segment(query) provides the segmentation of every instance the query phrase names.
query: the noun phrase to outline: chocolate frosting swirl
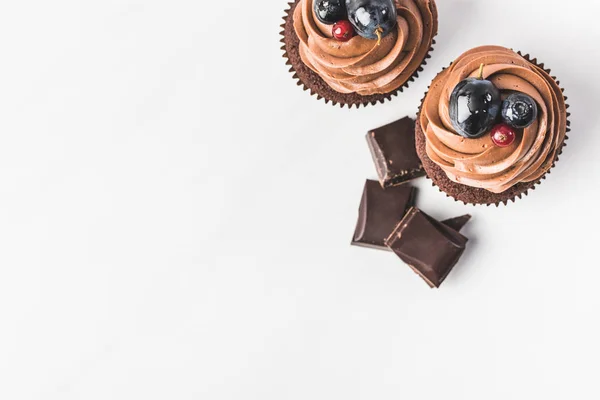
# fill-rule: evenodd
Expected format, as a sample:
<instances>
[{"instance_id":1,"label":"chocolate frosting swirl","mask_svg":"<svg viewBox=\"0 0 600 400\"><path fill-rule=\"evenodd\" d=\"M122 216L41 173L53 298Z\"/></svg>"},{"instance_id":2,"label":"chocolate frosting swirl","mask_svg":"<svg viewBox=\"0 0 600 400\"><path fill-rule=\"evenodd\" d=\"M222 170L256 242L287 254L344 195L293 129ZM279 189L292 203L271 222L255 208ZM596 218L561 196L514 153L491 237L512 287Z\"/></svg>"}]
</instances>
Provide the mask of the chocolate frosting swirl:
<instances>
[{"instance_id":1,"label":"chocolate frosting swirl","mask_svg":"<svg viewBox=\"0 0 600 400\"><path fill-rule=\"evenodd\" d=\"M567 123L567 114L564 96L556 81L544 70L511 50L496 46L485 46L473 49L460 56L454 63L435 78L423 103L419 121L426 138L426 149L428 157L444 170L449 179L457 183L484 189L494 193L501 193L521 182L532 182L540 179L552 166L565 138ZM529 128L517 130L517 138L513 144L505 148L495 147L489 134L477 139L466 139L456 134L449 116L449 100L454 87L465 78L478 76L479 65L485 63L484 78L490 80L500 89L503 99L515 92L526 93L538 103L538 118Z\"/></svg>"},{"instance_id":2,"label":"chocolate frosting swirl","mask_svg":"<svg viewBox=\"0 0 600 400\"><path fill-rule=\"evenodd\" d=\"M356 93L363 95L382 94L392 92L407 82L420 66L428 51L437 32L437 11L433 0L396 0L398 24L395 31L384 37L379 46L376 41L356 36L346 42L337 41L332 35L332 26L323 24L314 15L313 0L300 0L294 12L294 25L295 31L300 40L300 55L303 62L316 73L334 90L341 93Z\"/></svg>"}]
</instances>

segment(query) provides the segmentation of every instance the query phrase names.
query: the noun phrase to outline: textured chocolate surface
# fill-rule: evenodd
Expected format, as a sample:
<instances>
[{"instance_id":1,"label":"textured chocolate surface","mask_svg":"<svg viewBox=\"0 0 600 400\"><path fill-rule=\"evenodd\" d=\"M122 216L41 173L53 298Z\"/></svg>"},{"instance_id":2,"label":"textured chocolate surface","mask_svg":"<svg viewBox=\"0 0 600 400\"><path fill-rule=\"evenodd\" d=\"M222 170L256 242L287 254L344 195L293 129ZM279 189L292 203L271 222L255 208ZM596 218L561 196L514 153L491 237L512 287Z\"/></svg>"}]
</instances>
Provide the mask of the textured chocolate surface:
<instances>
[{"instance_id":1,"label":"textured chocolate surface","mask_svg":"<svg viewBox=\"0 0 600 400\"><path fill-rule=\"evenodd\" d=\"M399 221L401 221L407 211L413 204L415 189L408 185L403 185L384 190L377 181L367 179L364 189L359 210L359 216L355 232L352 241L352 245L388 250L385 241Z\"/></svg>"},{"instance_id":2,"label":"textured chocolate surface","mask_svg":"<svg viewBox=\"0 0 600 400\"><path fill-rule=\"evenodd\" d=\"M468 239L461 234L417 209L413 207L407 213L403 220L399 223L386 241L387 245L406 263L432 287L439 288L464 252Z\"/></svg>"},{"instance_id":3,"label":"textured chocolate surface","mask_svg":"<svg viewBox=\"0 0 600 400\"><path fill-rule=\"evenodd\" d=\"M415 121L408 117L402 119L370 131L367 135L366 139L373 158L381 186L386 188L401 184L408 181L425 175L421 161L416 151L415 140Z\"/></svg>"}]
</instances>

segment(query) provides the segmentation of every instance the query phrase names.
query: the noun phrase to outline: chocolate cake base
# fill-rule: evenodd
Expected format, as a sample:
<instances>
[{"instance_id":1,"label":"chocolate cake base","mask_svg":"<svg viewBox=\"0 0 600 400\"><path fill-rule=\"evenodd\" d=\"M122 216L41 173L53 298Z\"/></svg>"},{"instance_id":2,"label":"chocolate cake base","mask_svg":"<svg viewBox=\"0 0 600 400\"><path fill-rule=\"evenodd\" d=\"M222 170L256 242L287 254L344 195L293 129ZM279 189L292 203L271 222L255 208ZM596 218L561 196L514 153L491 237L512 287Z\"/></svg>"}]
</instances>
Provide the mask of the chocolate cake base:
<instances>
[{"instance_id":1,"label":"chocolate cake base","mask_svg":"<svg viewBox=\"0 0 600 400\"><path fill-rule=\"evenodd\" d=\"M450 180L442 169L429 158L426 152L426 140L420 124L420 115L423 102L428 93L426 93L419 108L415 129L417 153L422 162L428 178L432 180L434 186L436 186L449 197L451 197L466 204L481 205L495 205L506 204L510 201L514 202L516 198L522 198L523 195L527 195L529 190L535 190L537 185L550 174L563 150L566 145L567 135L565 137L558 152L551 169L538 180L531 182L517 184L506 191L498 194L480 188L476 188L456 183ZM524 55L520 52L516 52L520 55L533 64L543 69L550 74L550 69L545 69L543 63L538 63L536 58L532 59L529 54ZM569 105L565 103L567 111L567 124L566 133L570 132L570 123L569 118L571 114L568 111ZM556 77L551 77L560 85ZM566 95L563 100L567 101Z\"/></svg>"},{"instance_id":2,"label":"chocolate cake base","mask_svg":"<svg viewBox=\"0 0 600 400\"><path fill-rule=\"evenodd\" d=\"M288 3L289 7L284 18L285 23L280 26L283 28L281 41L284 45L280 48L285 51L283 57L287 59L286 65L291 65L290 72L294 73L293 78L297 80L297 86L303 86L304 91L309 90L311 95L317 95L317 100L324 99L326 103L331 102L334 106L339 104L341 108L346 105L350 108L354 106L358 107L382 103L387 100L391 100L392 96L396 96L406 88L422 71L427 59L429 59L433 47L430 47L422 63L412 76L402 85L397 89L389 93L364 96L354 93L345 94L337 92L328 85L318 74L313 71L302 62L299 52L299 45L300 41L295 31L293 23L293 17L294 11L300 0ZM436 43L432 40L432 46Z\"/></svg>"}]
</instances>

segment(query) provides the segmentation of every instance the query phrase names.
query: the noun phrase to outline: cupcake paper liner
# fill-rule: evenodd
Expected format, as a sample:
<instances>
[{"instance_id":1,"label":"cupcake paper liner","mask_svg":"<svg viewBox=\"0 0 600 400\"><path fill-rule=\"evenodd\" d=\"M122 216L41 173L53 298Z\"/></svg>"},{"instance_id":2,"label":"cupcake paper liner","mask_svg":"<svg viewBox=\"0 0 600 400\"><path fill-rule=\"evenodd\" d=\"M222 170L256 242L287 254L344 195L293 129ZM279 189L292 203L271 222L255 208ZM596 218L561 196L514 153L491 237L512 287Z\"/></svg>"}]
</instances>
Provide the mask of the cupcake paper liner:
<instances>
[{"instance_id":1,"label":"cupcake paper liner","mask_svg":"<svg viewBox=\"0 0 600 400\"><path fill-rule=\"evenodd\" d=\"M494 205L497 207L501 204L507 205L510 201L515 202L516 200L528 195L529 191L533 191L551 172L567 144L568 134L571 130L569 106L567 102L568 98L564 94L564 90L561 86L567 112L566 131L565 138L561 144L551 168L538 180L524 183L520 183L512 187L506 191L498 194L490 192L484 189L472 187L453 182L449 179L444 171L427 156L425 148L426 140L420 125L420 116L423 103L429 91L425 93L418 110L416 127L415 131L417 152L422 162L428 178L432 181L432 186L437 187L440 192L445 193L447 197L453 198L455 201L473 205L485 205L489 206ZM539 67L549 74L560 87L560 82L555 76L551 75L551 70L545 68L544 63L538 63L537 58L533 58L528 54L517 51L525 60ZM441 74L446 68L439 73Z\"/></svg>"},{"instance_id":2,"label":"cupcake paper liner","mask_svg":"<svg viewBox=\"0 0 600 400\"><path fill-rule=\"evenodd\" d=\"M286 65L290 66L289 72L293 73L293 79L297 80L297 85L302 87L304 91L309 91L311 96L316 95L318 100L324 99L327 105L330 101L333 106L338 105L341 107L348 106L348 108L372 105L379 103L383 103L387 100L391 100L392 96L396 96L405 89L409 87L409 84L419 77L419 73L423 71L428 59L431 58L431 53L434 49L436 33L432 39L432 43L421 64L406 82L397 89L389 93L363 96L356 93L352 93L348 94L340 93L331 88L322 78L303 63L300 57L299 50L299 39L296 34L293 25L293 17L294 11L300 0L288 3L289 8L285 10L284 23L279 26L283 29L280 34L283 38L279 41L284 44L281 48L284 52L283 57L286 61Z\"/></svg>"}]
</instances>

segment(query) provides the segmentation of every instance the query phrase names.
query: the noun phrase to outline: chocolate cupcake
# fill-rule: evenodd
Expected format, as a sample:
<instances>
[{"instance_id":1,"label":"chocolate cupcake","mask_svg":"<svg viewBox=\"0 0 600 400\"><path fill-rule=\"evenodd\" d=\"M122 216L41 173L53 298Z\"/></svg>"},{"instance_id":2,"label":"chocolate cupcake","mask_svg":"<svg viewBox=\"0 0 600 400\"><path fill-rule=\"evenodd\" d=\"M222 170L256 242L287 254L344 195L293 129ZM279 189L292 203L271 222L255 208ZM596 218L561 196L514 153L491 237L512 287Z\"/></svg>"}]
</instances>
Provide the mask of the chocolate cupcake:
<instances>
[{"instance_id":1,"label":"chocolate cupcake","mask_svg":"<svg viewBox=\"0 0 600 400\"><path fill-rule=\"evenodd\" d=\"M382 102L401 91L418 75L429 56L437 29L437 10L434 0L327 0L327 7L338 4L343 10L334 9L316 13L323 0L295 0L285 14L282 36L284 56L300 86L326 101L351 107ZM391 11L379 12L388 2Z\"/></svg>"},{"instance_id":2,"label":"chocolate cupcake","mask_svg":"<svg viewBox=\"0 0 600 400\"><path fill-rule=\"evenodd\" d=\"M495 46L486 46L473 49L463 54L434 79L422 102L416 126L416 148L428 176L439 189L458 201L470 204L496 205L520 198L544 179L559 158L570 128L568 106L558 81L536 60L506 48Z\"/></svg>"}]
</instances>

